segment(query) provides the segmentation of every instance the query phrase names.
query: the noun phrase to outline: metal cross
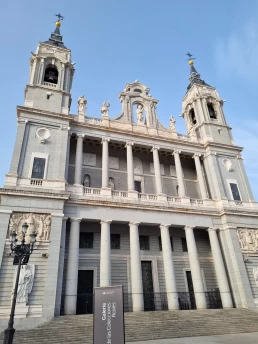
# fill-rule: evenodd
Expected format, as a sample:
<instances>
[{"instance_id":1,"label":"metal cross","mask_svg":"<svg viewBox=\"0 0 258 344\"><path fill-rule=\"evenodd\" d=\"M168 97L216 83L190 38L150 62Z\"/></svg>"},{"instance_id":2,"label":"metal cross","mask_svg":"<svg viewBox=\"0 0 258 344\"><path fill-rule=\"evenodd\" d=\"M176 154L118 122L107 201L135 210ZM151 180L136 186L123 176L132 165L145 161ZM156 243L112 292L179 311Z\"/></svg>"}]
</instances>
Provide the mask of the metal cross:
<instances>
[{"instance_id":1,"label":"metal cross","mask_svg":"<svg viewBox=\"0 0 258 344\"><path fill-rule=\"evenodd\" d=\"M197 58L192 57L194 56L188 52L186 55L190 58L186 59L189 61Z\"/></svg>"},{"instance_id":2,"label":"metal cross","mask_svg":"<svg viewBox=\"0 0 258 344\"><path fill-rule=\"evenodd\" d=\"M54 15L58 17L58 21L65 19L64 18L60 13L58 14L56 14Z\"/></svg>"}]
</instances>

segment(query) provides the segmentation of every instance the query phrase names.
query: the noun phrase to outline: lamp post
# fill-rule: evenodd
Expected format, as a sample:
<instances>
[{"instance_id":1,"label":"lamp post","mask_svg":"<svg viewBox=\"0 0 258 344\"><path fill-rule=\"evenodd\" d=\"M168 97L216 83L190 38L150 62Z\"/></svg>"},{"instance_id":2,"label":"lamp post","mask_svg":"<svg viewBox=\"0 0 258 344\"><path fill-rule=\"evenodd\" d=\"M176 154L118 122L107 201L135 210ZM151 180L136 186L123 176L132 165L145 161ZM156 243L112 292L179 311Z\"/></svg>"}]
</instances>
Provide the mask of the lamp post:
<instances>
[{"instance_id":1,"label":"lamp post","mask_svg":"<svg viewBox=\"0 0 258 344\"><path fill-rule=\"evenodd\" d=\"M17 273L16 277L15 286L13 292L11 311L8 326L4 333L4 339L3 344L12 344L15 331L14 327L13 329L15 311L17 294L18 287L21 268L22 265L26 265L33 250L36 239L37 233L33 231L30 235L30 243L26 243L25 238L29 226L25 222L22 226L22 237L21 244L17 244L16 232L11 232L10 235L11 248L12 256L14 256L14 265L18 265Z\"/></svg>"}]
</instances>

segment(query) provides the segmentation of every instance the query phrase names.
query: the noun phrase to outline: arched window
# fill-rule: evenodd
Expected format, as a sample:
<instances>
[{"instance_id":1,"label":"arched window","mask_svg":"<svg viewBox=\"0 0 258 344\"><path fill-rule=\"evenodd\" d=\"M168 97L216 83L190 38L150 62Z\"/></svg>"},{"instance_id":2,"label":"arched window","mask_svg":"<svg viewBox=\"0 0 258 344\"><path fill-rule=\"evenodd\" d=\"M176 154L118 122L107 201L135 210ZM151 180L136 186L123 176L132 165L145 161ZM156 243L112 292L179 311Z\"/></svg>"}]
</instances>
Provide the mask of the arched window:
<instances>
[{"instance_id":1,"label":"arched window","mask_svg":"<svg viewBox=\"0 0 258 344\"><path fill-rule=\"evenodd\" d=\"M50 64L46 67L44 77L44 82L46 82L56 84L58 83L58 71L56 66L51 64Z\"/></svg>"},{"instance_id":2,"label":"arched window","mask_svg":"<svg viewBox=\"0 0 258 344\"><path fill-rule=\"evenodd\" d=\"M213 119L217 119L217 116L212 103L208 103L207 105L210 118Z\"/></svg>"},{"instance_id":3,"label":"arched window","mask_svg":"<svg viewBox=\"0 0 258 344\"><path fill-rule=\"evenodd\" d=\"M192 121L193 125L195 125L197 123L194 109L191 109L189 113L191 121Z\"/></svg>"},{"instance_id":4,"label":"arched window","mask_svg":"<svg viewBox=\"0 0 258 344\"><path fill-rule=\"evenodd\" d=\"M109 177L109 188L112 190L116 189L115 188L114 178L113 177Z\"/></svg>"},{"instance_id":5,"label":"arched window","mask_svg":"<svg viewBox=\"0 0 258 344\"><path fill-rule=\"evenodd\" d=\"M90 187L91 185L91 178L89 174L85 174L84 176L84 180L83 183L84 187Z\"/></svg>"}]
</instances>

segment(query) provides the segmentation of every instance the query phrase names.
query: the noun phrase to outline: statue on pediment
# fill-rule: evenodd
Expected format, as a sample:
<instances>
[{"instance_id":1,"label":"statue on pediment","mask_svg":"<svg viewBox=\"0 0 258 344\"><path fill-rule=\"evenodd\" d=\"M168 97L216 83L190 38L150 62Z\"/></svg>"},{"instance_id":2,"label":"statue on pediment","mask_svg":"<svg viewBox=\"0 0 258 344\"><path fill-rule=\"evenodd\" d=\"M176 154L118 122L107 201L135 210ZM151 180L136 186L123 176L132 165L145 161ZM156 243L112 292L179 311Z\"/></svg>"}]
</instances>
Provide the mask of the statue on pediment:
<instances>
[{"instance_id":1,"label":"statue on pediment","mask_svg":"<svg viewBox=\"0 0 258 344\"><path fill-rule=\"evenodd\" d=\"M139 105L138 103L136 112L138 124L141 123L142 125L144 116L143 113L143 107L140 103Z\"/></svg>"},{"instance_id":2,"label":"statue on pediment","mask_svg":"<svg viewBox=\"0 0 258 344\"><path fill-rule=\"evenodd\" d=\"M102 114L102 118L107 118L108 120L109 116L109 111L110 103L108 102L103 102L102 107L100 111Z\"/></svg>"}]
</instances>

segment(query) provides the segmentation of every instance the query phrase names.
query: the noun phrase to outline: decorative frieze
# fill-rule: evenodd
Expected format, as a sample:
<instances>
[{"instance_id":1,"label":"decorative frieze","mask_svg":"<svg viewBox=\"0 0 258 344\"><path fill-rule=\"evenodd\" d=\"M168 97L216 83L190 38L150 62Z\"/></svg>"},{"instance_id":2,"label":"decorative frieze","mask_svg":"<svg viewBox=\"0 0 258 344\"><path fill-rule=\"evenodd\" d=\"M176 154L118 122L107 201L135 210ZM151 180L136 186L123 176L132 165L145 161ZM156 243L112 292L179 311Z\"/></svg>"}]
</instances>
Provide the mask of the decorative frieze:
<instances>
[{"instance_id":1,"label":"decorative frieze","mask_svg":"<svg viewBox=\"0 0 258 344\"><path fill-rule=\"evenodd\" d=\"M242 251L248 252L257 252L258 250L258 230L256 229L239 228L237 231L237 233L241 248Z\"/></svg>"},{"instance_id":2,"label":"decorative frieze","mask_svg":"<svg viewBox=\"0 0 258 344\"><path fill-rule=\"evenodd\" d=\"M37 241L49 241L50 234L51 230L51 215L47 214L20 213L14 213L11 217L9 225L9 233L16 232L18 241L22 239L22 227L25 222L29 225L28 230L26 234L26 241L30 240L29 236L31 232L37 232Z\"/></svg>"}]
</instances>

